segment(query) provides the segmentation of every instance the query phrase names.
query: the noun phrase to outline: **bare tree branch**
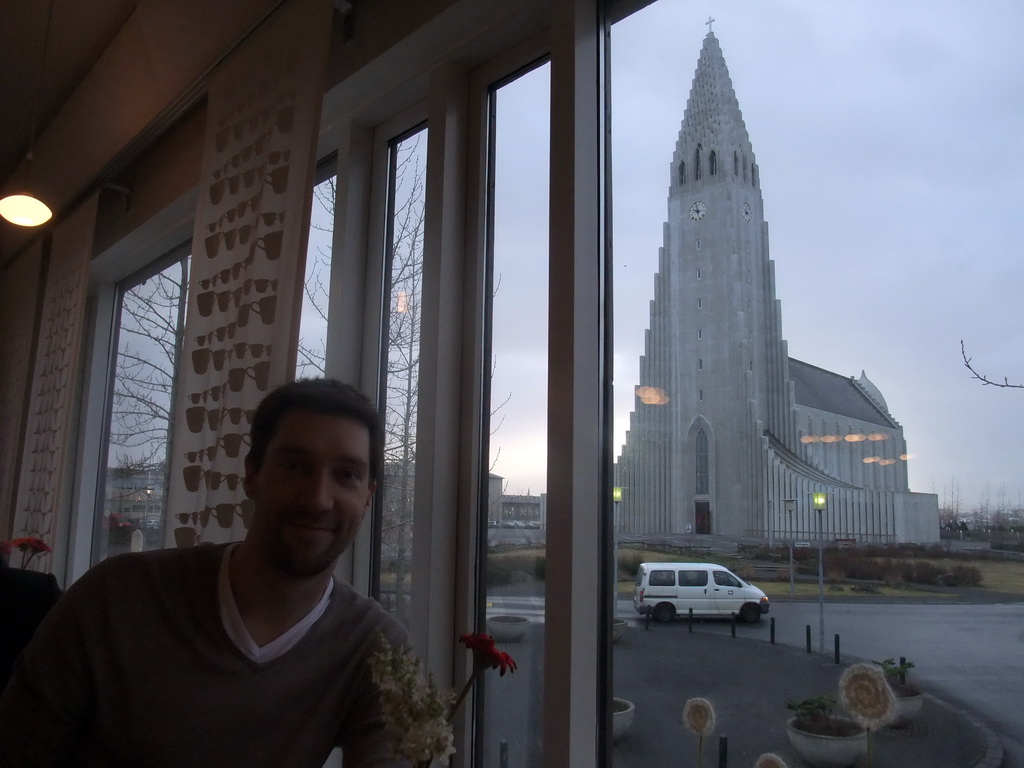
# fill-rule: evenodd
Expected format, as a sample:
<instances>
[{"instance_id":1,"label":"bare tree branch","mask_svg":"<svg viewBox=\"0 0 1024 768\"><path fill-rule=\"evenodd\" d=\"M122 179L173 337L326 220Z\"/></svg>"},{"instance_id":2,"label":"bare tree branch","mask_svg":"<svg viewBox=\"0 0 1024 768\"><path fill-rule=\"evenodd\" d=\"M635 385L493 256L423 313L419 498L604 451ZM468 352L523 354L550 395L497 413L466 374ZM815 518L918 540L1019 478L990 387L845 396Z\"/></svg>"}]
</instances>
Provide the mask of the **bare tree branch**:
<instances>
[{"instance_id":1,"label":"bare tree branch","mask_svg":"<svg viewBox=\"0 0 1024 768\"><path fill-rule=\"evenodd\" d=\"M974 368L971 363L972 358L970 358L966 355L965 344L961 339L961 354L965 366L971 373L973 378L981 381L983 385L989 385L1002 388L1019 388L1024 389L1024 384L1010 383L1005 376L1002 383L991 380L987 377L978 373Z\"/></svg>"}]
</instances>

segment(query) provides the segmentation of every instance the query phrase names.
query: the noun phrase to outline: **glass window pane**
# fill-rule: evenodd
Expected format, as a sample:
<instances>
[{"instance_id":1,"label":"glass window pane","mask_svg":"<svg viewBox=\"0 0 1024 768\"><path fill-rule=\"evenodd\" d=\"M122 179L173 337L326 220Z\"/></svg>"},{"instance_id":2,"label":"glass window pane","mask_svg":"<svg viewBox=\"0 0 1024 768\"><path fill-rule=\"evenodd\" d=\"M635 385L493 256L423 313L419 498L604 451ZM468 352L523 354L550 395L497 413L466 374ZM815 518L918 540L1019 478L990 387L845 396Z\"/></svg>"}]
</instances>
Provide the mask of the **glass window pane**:
<instances>
[{"instance_id":1,"label":"glass window pane","mask_svg":"<svg viewBox=\"0 0 1024 768\"><path fill-rule=\"evenodd\" d=\"M423 257L424 200L427 145L426 128L392 143L389 154L390 159L387 280L386 351L383 410L385 414L385 464L379 492L382 505L380 524L380 600L385 607L404 621L408 622L411 579L414 486L415 478Z\"/></svg>"},{"instance_id":2,"label":"glass window pane","mask_svg":"<svg viewBox=\"0 0 1024 768\"><path fill-rule=\"evenodd\" d=\"M640 562L687 560L721 563L711 582L745 592L749 581L769 593L769 616L719 595L715 614L740 613L738 634L767 642L770 616L778 619L780 642L803 647L805 625L814 625L814 649L831 654L833 633L843 631L843 652L866 659L916 652L914 673L981 711L998 711L998 698L976 698L985 661L953 679L933 633L899 639L906 647L886 652L886 633L866 633L877 615L849 612L818 579L819 544L824 575L848 591L868 571L878 587L902 577L881 567L916 543L946 571L959 563L944 552L1016 535L1020 414L999 391L971 379L963 357L985 360L997 383L1021 381L1015 293L1020 277L1013 189L1024 162L1021 152L1007 152L1024 127L1022 103L1008 96L1022 72L1019 48L1020 8L990 1L969 8L948 4L790 5L785 14L755 4L711 20L706 9L662 0L646 6L611 29L615 421L614 438L619 617L633 620L684 613L686 602L642 602L632 583ZM712 691L686 688L687 673L655 648L653 624L614 653L614 692L648 713L681 686L678 703ZM635 732L613 749L617 765L663 764L675 758ZM943 414L964 412L978 428L969 451ZM973 665L975 641L946 640L949 656ZM751 734L734 728L728 751L743 754ZM700 621L693 632L729 632L728 622ZM784 731L779 742L759 745L789 758ZM685 623L665 623L657 634L686 633ZM805 604L788 598L790 591L821 599ZM814 509L814 492L825 493L825 509ZM886 547L873 562L866 548ZM993 622L974 620L999 637Z\"/></svg>"},{"instance_id":3,"label":"glass window pane","mask_svg":"<svg viewBox=\"0 0 1024 768\"><path fill-rule=\"evenodd\" d=\"M485 564L487 618L485 630L518 662L522 671L512 676L484 678L486 715L481 720L482 765L541 765L541 743L544 582L545 569L548 252L548 164L549 66L541 66L492 92L493 142L491 215L493 219L490 338L488 505L488 545Z\"/></svg>"},{"instance_id":4,"label":"glass window pane","mask_svg":"<svg viewBox=\"0 0 1024 768\"><path fill-rule=\"evenodd\" d=\"M300 339L296 367L296 378L315 378L323 375L325 371L327 319L329 304L336 187L336 175L315 186L307 250L300 328Z\"/></svg>"},{"instance_id":5,"label":"glass window pane","mask_svg":"<svg viewBox=\"0 0 1024 768\"><path fill-rule=\"evenodd\" d=\"M118 341L109 428L102 514L97 516L92 557L94 563L121 552L162 548L164 544L166 487L173 389L184 323L190 256L187 252L158 272L138 281L121 286L117 337Z\"/></svg>"}]
</instances>

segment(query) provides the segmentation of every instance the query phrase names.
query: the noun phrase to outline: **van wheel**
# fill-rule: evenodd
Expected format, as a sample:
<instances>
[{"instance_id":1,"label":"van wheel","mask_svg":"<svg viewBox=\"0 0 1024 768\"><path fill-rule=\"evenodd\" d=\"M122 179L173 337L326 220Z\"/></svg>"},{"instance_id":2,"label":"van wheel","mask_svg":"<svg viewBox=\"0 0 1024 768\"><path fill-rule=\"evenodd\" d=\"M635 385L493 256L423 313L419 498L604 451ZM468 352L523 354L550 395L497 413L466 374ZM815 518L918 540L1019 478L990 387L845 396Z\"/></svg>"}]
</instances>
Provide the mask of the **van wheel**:
<instances>
[{"instance_id":1,"label":"van wheel","mask_svg":"<svg viewBox=\"0 0 1024 768\"><path fill-rule=\"evenodd\" d=\"M759 606L752 604L745 604L741 609L739 614L740 618L743 622L752 624L760 622L761 614Z\"/></svg>"},{"instance_id":2,"label":"van wheel","mask_svg":"<svg viewBox=\"0 0 1024 768\"><path fill-rule=\"evenodd\" d=\"M675 616L675 608L669 603L660 603L654 609L653 615L656 622L669 622L673 620Z\"/></svg>"}]
</instances>

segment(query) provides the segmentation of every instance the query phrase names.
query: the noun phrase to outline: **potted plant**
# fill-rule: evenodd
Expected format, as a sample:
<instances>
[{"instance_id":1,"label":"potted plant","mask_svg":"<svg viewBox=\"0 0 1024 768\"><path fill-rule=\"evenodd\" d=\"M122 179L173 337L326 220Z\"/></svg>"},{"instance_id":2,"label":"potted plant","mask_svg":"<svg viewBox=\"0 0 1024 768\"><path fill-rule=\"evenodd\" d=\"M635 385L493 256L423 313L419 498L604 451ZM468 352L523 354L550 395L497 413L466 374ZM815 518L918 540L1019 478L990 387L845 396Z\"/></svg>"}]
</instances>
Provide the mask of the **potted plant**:
<instances>
[{"instance_id":1,"label":"potted plant","mask_svg":"<svg viewBox=\"0 0 1024 768\"><path fill-rule=\"evenodd\" d=\"M612 639L613 643L618 643L621 639L623 634L628 626L628 620L616 617L612 619Z\"/></svg>"},{"instance_id":2,"label":"potted plant","mask_svg":"<svg viewBox=\"0 0 1024 768\"><path fill-rule=\"evenodd\" d=\"M787 721L787 733L791 746L813 768L845 768L854 763L867 752L867 731L854 721L832 714L838 704L835 695L823 695L787 703L787 707L796 714Z\"/></svg>"},{"instance_id":3,"label":"potted plant","mask_svg":"<svg viewBox=\"0 0 1024 768\"><path fill-rule=\"evenodd\" d=\"M529 617L514 615L493 615L486 618L486 627L489 634L493 637L495 641L508 643L520 641L526 633L530 623Z\"/></svg>"},{"instance_id":4,"label":"potted plant","mask_svg":"<svg viewBox=\"0 0 1024 768\"><path fill-rule=\"evenodd\" d=\"M897 727L904 726L915 718L919 714L923 701L923 694L919 688L905 679L909 670L915 667L914 663L901 658L899 665L891 657L874 663L880 666L885 674L886 679L896 698L897 714L894 724Z\"/></svg>"},{"instance_id":5,"label":"potted plant","mask_svg":"<svg viewBox=\"0 0 1024 768\"><path fill-rule=\"evenodd\" d=\"M613 741L617 741L629 728L634 718L635 712L635 707L634 703L628 700L616 697L612 698L612 731Z\"/></svg>"}]
</instances>

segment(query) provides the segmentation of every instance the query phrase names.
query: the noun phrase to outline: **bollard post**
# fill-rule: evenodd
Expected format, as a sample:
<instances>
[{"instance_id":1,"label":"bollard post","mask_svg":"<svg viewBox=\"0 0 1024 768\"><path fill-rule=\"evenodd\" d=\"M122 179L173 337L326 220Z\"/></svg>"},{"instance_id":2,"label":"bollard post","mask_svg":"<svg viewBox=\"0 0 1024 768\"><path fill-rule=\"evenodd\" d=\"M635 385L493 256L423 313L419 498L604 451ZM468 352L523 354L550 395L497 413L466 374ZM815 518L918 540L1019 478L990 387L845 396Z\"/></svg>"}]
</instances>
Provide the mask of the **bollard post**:
<instances>
[{"instance_id":1,"label":"bollard post","mask_svg":"<svg viewBox=\"0 0 1024 768\"><path fill-rule=\"evenodd\" d=\"M905 679L906 675L904 671L899 672L899 679L901 684L905 684ZM906 663L906 657L902 656L898 659L901 667Z\"/></svg>"},{"instance_id":2,"label":"bollard post","mask_svg":"<svg viewBox=\"0 0 1024 768\"><path fill-rule=\"evenodd\" d=\"M807 623L805 632L806 640L806 651L809 655L812 651L811 646L811 625Z\"/></svg>"},{"instance_id":3,"label":"bollard post","mask_svg":"<svg viewBox=\"0 0 1024 768\"><path fill-rule=\"evenodd\" d=\"M499 758L499 764L500 768L508 768L508 744L507 740L503 739L500 741Z\"/></svg>"},{"instance_id":4,"label":"bollard post","mask_svg":"<svg viewBox=\"0 0 1024 768\"><path fill-rule=\"evenodd\" d=\"M836 665L840 664L840 636L837 632L834 636L834 662Z\"/></svg>"},{"instance_id":5,"label":"bollard post","mask_svg":"<svg viewBox=\"0 0 1024 768\"><path fill-rule=\"evenodd\" d=\"M736 637L737 614L733 611L731 621L731 637L734 638Z\"/></svg>"},{"instance_id":6,"label":"bollard post","mask_svg":"<svg viewBox=\"0 0 1024 768\"><path fill-rule=\"evenodd\" d=\"M727 768L728 746L728 736L724 735L720 735L719 744L719 768Z\"/></svg>"},{"instance_id":7,"label":"bollard post","mask_svg":"<svg viewBox=\"0 0 1024 768\"><path fill-rule=\"evenodd\" d=\"M770 621L770 644L775 644L775 618L771 616Z\"/></svg>"},{"instance_id":8,"label":"bollard post","mask_svg":"<svg viewBox=\"0 0 1024 768\"><path fill-rule=\"evenodd\" d=\"M692 634L693 628L693 610L691 606L688 610L688 632Z\"/></svg>"}]
</instances>

